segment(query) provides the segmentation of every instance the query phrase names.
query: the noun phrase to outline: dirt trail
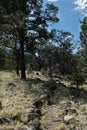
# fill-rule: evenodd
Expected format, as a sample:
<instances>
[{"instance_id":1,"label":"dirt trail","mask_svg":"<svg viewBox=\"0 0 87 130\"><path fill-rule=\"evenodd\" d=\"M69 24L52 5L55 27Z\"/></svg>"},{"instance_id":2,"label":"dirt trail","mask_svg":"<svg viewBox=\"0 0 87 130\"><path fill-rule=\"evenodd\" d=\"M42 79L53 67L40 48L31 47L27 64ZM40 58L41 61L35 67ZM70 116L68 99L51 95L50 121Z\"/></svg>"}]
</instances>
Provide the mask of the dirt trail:
<instances>
[{"instance_id":1,"label":"dirt trail","mask_svg":"<svg viewBox=\"0 0 87 130\"><path fill-rule=\"evenodd\" d=\"M48 106L43 112L44 114L42 118L43 122L42 120L43 124L43 129L46 130L58 130L58 127L62 119L62 116L61 115L63 111L62 111L61 107L60 107L57 105L50 105L52 106Z\"/></svg>"}]
</instances>

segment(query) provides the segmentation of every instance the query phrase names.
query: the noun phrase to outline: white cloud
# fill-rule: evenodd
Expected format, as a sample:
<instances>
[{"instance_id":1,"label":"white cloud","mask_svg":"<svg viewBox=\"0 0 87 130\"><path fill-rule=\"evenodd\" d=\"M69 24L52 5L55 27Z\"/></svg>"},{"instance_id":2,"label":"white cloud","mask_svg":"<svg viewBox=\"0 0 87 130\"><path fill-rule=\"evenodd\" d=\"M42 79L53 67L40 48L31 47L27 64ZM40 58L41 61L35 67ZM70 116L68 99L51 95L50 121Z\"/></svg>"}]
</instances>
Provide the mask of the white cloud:
<instances>
[{"instance_id":1,"label":"white cloud","mask_svg":"<svg viewBox=\"0 0 87 130\"><path fill-rule=\"evenodd\" d=\"M56 2L60 0L58 0L46 0L49 2Z\"/></svg>"},{"instance_id":2,"label":"white cloud","mask_svg":"<svg viewBox=\"0 0 87 130\"><path fill-rule=\"evenodd\" d=\"M74 9L82 10L87 9L87 0L76 0L75 5L76 5L78 6Z\"/></svg>"}]
</instances>

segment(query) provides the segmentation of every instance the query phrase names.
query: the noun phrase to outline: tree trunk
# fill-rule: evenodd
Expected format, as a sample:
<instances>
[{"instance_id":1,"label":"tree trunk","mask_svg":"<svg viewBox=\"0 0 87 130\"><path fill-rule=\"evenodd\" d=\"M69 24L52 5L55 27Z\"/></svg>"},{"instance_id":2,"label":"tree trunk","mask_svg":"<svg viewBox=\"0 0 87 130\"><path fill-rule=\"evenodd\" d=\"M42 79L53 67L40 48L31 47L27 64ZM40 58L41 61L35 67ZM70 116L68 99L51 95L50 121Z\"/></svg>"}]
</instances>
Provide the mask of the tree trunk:
<instances>
[{"instance_id":1,"label":"tree trunk","mask_svg":"<svg viewBox=\"0 0 87 130\"><path fill-rule=\"evenodd\" d=\"M49 60L49 75L51 78L52 74L52 58L51 60L52 57L50 55Z\"/></svg>"},{"instance_id":2,"label":"tree trunk","mask_svg":"<svg viewBox=\"0 0 87 130\"><path fill-rule=\"evenodd\" d=\"M81 96L80 95L79 86L78 80L77 82L77 97Z\"/></svg>"},{"instance_id":3,"label":"tree trunk","mask_svg":"<svg viewBox=\"0 0 87 130\"><path fill-rule=\"evenodd\" d=\"M79 85L78 80L76 84L77 88L77 92L79 89Z\"/></svg>"},{"instance_id":4,"label":"tree trunk","mask_svg":"<svg viewBox=\"0 0 87 130\"><path fill-rule=\"evenodd\" d=\"M17 64L16 68L16 72L17 76L20 76L19 71L19 66Z\"/></svg>"},{"instance_id":5,"label":"tree trunk","mask_svg":"<svg viewBox=\"0 0 87 130\"><path fill-rule=\"evenodd\" d=\"M23 38L21 38L20 43L20 65L21 75L21 79L26 79L25 68L25 62L24 49L24 42Z\"/></svg>"}]
</instances>

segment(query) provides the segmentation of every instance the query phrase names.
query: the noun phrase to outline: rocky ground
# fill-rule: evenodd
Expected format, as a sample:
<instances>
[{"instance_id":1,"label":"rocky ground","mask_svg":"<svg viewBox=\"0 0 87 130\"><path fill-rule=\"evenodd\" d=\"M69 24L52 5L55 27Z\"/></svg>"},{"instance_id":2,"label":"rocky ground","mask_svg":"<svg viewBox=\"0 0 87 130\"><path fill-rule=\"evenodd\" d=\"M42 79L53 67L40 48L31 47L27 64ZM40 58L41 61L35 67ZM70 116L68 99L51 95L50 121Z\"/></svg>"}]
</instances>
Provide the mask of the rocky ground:
<instances>
[{"instance_id":1,"label":"rocky ground","mask_svg":"<svg viewBox=\"0 0 87 130\"><path fill-rule=\"evenodd\" d=\"M0 72L0 130L87 130L87 97L86 84L85 84L82 89L82 85L79 91L77 91L75 87L71 86L70 87L70 82L65 79L54 78L54 79L41 75L39 72L34 72L31 74L26 76L29 77L25 80L19 80L21 79L14 74L16 73L6 72Z\"/></svg>"}]
</instances>

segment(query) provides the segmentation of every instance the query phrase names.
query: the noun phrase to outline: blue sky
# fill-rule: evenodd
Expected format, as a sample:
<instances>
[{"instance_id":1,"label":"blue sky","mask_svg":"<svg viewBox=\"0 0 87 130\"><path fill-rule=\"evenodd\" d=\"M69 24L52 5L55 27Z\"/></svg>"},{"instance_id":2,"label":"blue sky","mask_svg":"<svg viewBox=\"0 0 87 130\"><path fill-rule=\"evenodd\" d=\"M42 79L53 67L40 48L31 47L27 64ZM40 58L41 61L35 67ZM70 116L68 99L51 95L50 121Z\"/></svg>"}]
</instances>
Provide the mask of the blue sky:
<instances>
[{"instance_id":1,"label":"blue sky","mask_svg":"<svg viewBox=\"0 0 87 130\"><path fill-rule=\"evenodd\" d=\"M43 1L50 3L48 2L53 2L55 5L59 7L59 11L58 16L60 20L59 23L53 25L53 27L57 29L71 32L75 37L74 38L75 41L78 41L79 40L80 24L79 20L82 20L84 15L82 12L83 12L82 9L83 11L86 6L87 8L87 0L45 0Z\"/></svg>"}]
</instances>

